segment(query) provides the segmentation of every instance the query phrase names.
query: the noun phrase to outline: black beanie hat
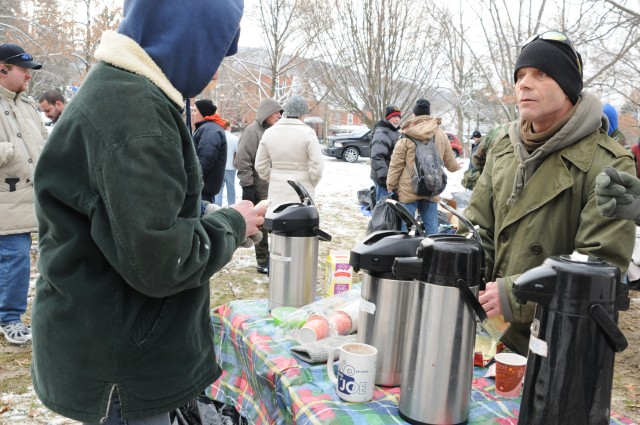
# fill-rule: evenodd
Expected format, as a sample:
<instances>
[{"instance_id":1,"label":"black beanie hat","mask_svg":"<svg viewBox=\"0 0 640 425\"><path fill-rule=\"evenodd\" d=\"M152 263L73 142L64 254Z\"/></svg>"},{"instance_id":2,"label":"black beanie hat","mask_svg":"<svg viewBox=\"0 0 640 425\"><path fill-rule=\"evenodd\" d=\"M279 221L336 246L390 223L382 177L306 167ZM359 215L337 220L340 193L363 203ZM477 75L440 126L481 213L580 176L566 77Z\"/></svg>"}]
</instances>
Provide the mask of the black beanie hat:
<instances>
[{"instance_id":1,"label":"black beanie hat","mask_svg":"<svg viewBox=\"0 0 640 425\"><path fill-rule=\"evenodd\" d=\"M215 114L217 110L217 108L210 99L200 99L195 101L195 105L198 110L203 117L205 117L210 116Z\"/></svg>"},{"instance_id":2,"label":"black beanie hat","mask_svg":"<svg viewBox=\"0 0 640 425\"><path fill-rule=\"evenodd\" d=\"M430 103L428 100L424 99L417 99L416 104L413 108L413 112L416 116L425 115L430 115Z\"/></svg>"},{"instance_id":3,"label":"black beanie hat","mask_svg":"<svg viewBox=\"0 0 640 425\"><path fill-rule=\"evenodd\" d=\"M401 110L395 106L387 106L385 110L385 119L388 120L393 117L396 116L401 117Z\"/></svg>"},{"instance_id":4,"label":"black beanie hat","mask_svg":"<svg viewBox=\"0 0 640 425\"><path fill-rule=\"evenodd\" d=\"M517 79L516 75L519 69L525 67L534 67L546 73L557 82L569 99L575 106L579 95L582 91L583 87L583 80L581 71L582 67L582 59L570 46L558 41L544 40L539 38L523 47L517 59L514 72L514 83ZM578 67L578 59L580 62L580 67Z\"/></svg>"}]
</instances>

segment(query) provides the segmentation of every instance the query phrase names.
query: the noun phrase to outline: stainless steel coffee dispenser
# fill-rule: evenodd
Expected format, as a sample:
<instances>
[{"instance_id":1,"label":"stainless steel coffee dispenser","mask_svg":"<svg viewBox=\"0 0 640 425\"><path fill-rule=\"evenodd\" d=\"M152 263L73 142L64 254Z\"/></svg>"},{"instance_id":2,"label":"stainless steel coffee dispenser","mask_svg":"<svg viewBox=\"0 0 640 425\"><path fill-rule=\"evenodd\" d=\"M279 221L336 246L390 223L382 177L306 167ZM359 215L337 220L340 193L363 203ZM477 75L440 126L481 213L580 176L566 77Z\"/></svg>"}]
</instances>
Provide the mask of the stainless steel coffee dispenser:
<instances>
[{"instance_id":1,"label":"stainless steel coffee dispenser","mask_svg":"<svg viewBox=\"0 0 640 425\"><path fill-rule=\"evenodd\" d=\"M264 229L270 233L269 296L269 310L281 306L300 307L311 303L315 300L318 254L318 244L320 240L331 241L331 236L318 228L319 224L319 217L318 212L309 194L303 186L294 180L288 180L289 184L295 189L300 198L300 203L287 203L281 204L265 216Z\"/></svg>"},{"instance_id":2,"label":"stainless steel coffee dispenser","mask_svg":"<svg viewBox=\"0 0 640 425\"><path fill-rule=\"evenodd\" d=\"M401 393L399 404L399 415L406 421L413 424L460 424L467 423L469 411L473 373L473 357L476 323L476 315L487 318L476 297L482 283L484 254L480 242L457 235L432 235L423 240L417 251L417 258L397 258L392 269L399 280L415 279L414 293L410 296L411 302L407 327L407 342L402 366Z\"/></svg>"},{"instance_id":3,"label":"stainless steel coffee dispenser","mask_svg":"<svg viewBox=\"0 0 640 425\"><path fill-rule=\"evenodd\" d=\"M363 270L359 321L357 337L358 341L374 346L378 351L375 384L385 386L399 386L401 382L402 357L405 350L405 337L411 300L412 288L416 282L412 280L400 280L391 272L394 260L401 257L414 257L424 235L420 226L416 223L417 234L413 235L394 230L374 232L351 250L350 263L354 271ZM392 200L387 201L405 221L409 221L407 228L411 228L411 223L414 219L402 205Z\"/></svg>"},{"instance_id":4,"label":"stainless steel coffee dispenser","mask_svg":"<svg viewBox=\"0 0 640 425\"><path fill-rule=\"evenodd\" d=\"M618 269L606 261L575 255L550 257L540 266L524 273L514 282L513 293L520 302L536 302L537 306L530 339L528 361L518 422L522 425L565 424L577 424L586 425L609 424L615 352L619 352L627 348L627 341L617 326L618 311L629 309L628 286L621 283Z\"/></svg>"}]
</instances>

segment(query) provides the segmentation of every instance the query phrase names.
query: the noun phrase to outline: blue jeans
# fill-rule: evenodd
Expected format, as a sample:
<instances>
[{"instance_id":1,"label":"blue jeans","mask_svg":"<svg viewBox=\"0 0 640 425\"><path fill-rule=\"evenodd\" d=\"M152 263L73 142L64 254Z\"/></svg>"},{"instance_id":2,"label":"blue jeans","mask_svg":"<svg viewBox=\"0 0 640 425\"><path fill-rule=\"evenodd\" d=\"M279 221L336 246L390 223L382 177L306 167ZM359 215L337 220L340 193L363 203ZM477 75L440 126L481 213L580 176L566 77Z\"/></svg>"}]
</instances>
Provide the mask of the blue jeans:
<instances>
[{"instance_id":1,"label":"blue jeans","mask_svg":"<svg viewBox=\"0 0 640 425\"><path fill-rule=\"evenodd\" d=\"M107 420L99 425L163 425L170 425L170 418L168 413L137 419L124 420L121 416L121 404L117 393L115 390L112 395L107 416ZM90 423L83 422L83 425L98 425Z\"/></svg>"},{"instance_id":2,"label":"blue jeans","mask_svg":"<svg viewBox=\"0 0 640 425\"><path fill-rule=\"evenodd\" d=\"M226 186L228 206L235 204L235 185L236 169L231 170L225 170L223 186L221 188L219 193L215 195L215 204L222 206L223 191Z\"/></svg>"},{"instance_id":3,"label":"blue jeans","mask_svg":"<svg viewBox=\"0 0 640 425\"><path fill-rule=\"evenodd\" d=\"M385 186L382 186L375 182L374 183L376 191L376 204L384 197L388 196L389 192L387 190Z\"/></svg>"},{"instance_id":4,"label":"blue jeans","mask_svg":"<svg viewBox=\"0 0 640 425\"><path fill-rule=\"evenodd\" d=\"M27 296L29 287L30 269L30 255L31 237L30 233L19 233L21 234L0 235L0 323L7 324L21 321L21 316L25 313L27 305Z\"/></svg>"},{"instance_id":5,"label":"blue jeans","mask_svg":"<svg viewBox=\"0 0 640 425\"><path fill-rule=\"evenodd\" d=\"M426 235L437 234L439 229L438 224L437 203L426 200L419 200L411 203L402 203L410 213L415 217L416 210L418 210L424 224ZM406 225L403 221L401 231L407 231Z\"/></svg>"}]
</instances>

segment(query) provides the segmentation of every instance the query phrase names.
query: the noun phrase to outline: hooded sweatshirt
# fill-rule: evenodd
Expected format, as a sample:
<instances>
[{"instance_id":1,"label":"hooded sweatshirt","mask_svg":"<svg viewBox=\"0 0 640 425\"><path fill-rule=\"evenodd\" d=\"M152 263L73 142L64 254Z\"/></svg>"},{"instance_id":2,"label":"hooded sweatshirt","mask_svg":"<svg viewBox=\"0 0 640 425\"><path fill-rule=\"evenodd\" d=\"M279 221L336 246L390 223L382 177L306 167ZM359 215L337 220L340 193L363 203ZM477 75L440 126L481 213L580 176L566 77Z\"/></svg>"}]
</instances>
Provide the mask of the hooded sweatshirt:
<instances>
[{"instance_id":1,"label":"hooded sweatshirt","mask_svg":"<svg viewBox=\"0 0 640 425\"><path fill-rule=\"evenodd\" d=\"M256 112L256 120L244 130L240 138L236 155L236 159L234 164L237 169L237 174L241 187L254 186L257 199L266 199L268 195L268 182L260 178L255 168L255 159L259 143L265 131L269 126L265 122L266 118L279 111L282 112L283 108L281 104L273 99L269 98L263 100L259 105Z\"/></svg>"},{"instance_id":2,"label":"hooded sweatshirt","mask_svg":"<svg viewBox=\"0 0 640 425\"><path fill-rule=\"evenodd\" d=\"M130 38L143 48L172 84L185 98L193 97L200 93L211 80L225 56L236 54L240 31L238 24L243 14L243 0L215 0L162 1L160 8L158 0L127 0L124 4L124 17L116 31ZM188 8L190 13L184 13Z\"/></svg>"}]
</instances>

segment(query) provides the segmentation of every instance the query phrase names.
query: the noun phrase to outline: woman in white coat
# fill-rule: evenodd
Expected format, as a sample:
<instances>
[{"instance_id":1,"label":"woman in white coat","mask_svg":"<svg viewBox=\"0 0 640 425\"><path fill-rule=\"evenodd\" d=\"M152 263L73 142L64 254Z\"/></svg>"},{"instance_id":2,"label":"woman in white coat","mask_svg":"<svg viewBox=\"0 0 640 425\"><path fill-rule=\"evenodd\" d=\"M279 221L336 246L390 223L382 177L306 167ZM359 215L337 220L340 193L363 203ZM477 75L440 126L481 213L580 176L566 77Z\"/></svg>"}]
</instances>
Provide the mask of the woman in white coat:
<instances>
[{"instance_id":1,"label":"woman in white coat","mask_svg":"<svg viewBox=\"0 0 640 425\"><path fill-rule=\"evenodd\" d=\"M302 121L308 112L308 107L304 98L295 94L285 104L283 118L270 128L266 130L260 142L256 155L255 168L261 178L269 182L268 197L271 201L269 211L273 210L279 204L289 202L300 202L300 198L294 189L287 183L288 179L296 180L307 190L313 199L315 195L315 189L322 176L324 161L316 133Z\"/></svg>"}]
</instances>

